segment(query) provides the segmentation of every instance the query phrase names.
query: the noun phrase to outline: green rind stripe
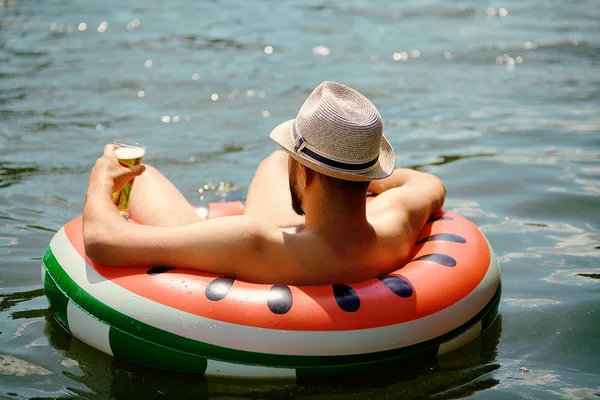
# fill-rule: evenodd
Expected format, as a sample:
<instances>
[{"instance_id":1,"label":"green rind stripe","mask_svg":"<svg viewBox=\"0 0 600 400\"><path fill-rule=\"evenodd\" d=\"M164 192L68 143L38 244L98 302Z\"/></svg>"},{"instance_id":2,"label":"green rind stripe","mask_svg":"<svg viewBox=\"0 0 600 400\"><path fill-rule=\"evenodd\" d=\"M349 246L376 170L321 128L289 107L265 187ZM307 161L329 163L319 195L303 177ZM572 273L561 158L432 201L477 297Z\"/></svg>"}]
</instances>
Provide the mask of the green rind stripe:
<instances>
[{"instance_id":1,"label":"green rind stripe","mask_svg":"<svg viewBox=\"0 0 600 400\"><path fill-rule=\"evenodd\" d=\"M483 333L495 320L498 314L499 305L501 298L502 286L502 282L500 281L496 292L491 302L491 306L489 307L488 311L481 316L482 325L481 329Z\"/></svg>"},{"instance_id":2,"label":"green rind stripe","mask_svg":"<svg viewBox=\"0 0 600 400\"><path fill-rule=\"evenodd\" d=\"M353 364L331 366L309 367L296 368L296 375L297 379L304 379L325 377L348 376L356 375L366 371L375 372L393 368L403 364L408 364L420 360L424 360L435 359L436 355L438 351L439 345L418 349L413 352L389 358Z\"/></svg>"},{"instance_id":3,"label":"green rind stripe","mask_svg":"<svg viewBox=\"0 0 600 400\"><path fill-rule=\"evenodd\" d=\"M115 328L111 327L109 333L109 339L112 351L115 357L151 367L159 368L184 372L205 374L207 366L207 361L204 357L179 351L161 346L152 343Z\"/></svg>"},{"instance_id":4,"label":"green rind stripe","mask_svg":"<svg viewBox=\"0 0 600 400\"><path fill-rule=\"evenodd\" d=\"M49 247L42 260L47 270L67 297L75 304L111 327L111 332L116 329L147 343L149 347L142 346L139 348L162 348L185 354L191 357L202 357L221 361L244 364L298 369L307 368L307 372L312 376L312 371L321 375L328 370L353 369L362 369L390 361L396 361L418 354L422 354L428 350L435 351L441 343L448 341L464 332L490 312L496 312L500 296L500 286L487 306L473 318L461 326L446 334L428 341L398 349L365 354L334 356L308 356L269 354L232 349L196 341L156 328L129 317L111 308L90 295L75 283L60 265ZM157 359L158 364L152 366L167 368L165 360ZM132 359L125 352L123 358ZM136 361L148 366L149 362ZM152 353L145 349L143 353ZM143 359L142 355L136 359ZM181 370L175 366L174 370Z\"/></svg>"},{"instance_id":5,"label":"green rind stripe","mask_svg":"<svg viewBox=\"0 0 600 400\"><path fill-rule=\"evenodd\" d=\"M45 274L44 285L44 290L50 306L54 313L56 320L70 333L70 328L68 323L67 312L68 298L62 290L56 283L51 275L46 270Z\"/></svg>"}]
</instances>

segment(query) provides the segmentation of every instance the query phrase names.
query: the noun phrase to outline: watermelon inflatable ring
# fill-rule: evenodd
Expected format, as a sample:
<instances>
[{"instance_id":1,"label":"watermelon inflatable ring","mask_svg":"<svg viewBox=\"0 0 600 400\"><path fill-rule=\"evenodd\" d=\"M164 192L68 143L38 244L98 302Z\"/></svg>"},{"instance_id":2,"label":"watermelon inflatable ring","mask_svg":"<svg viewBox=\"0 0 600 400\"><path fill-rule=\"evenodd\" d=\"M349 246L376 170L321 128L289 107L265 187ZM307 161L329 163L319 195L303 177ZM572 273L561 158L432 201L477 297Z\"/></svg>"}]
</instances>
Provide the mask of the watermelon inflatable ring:
<instances>
[{"instance_id":1,"label":"watermelon inflatable ring","mask_svg":"<svg viewBox=\"0 0 600 400\"><path fill-rule=\"evenodd\" d=\"M56 320L76 338L111 356L156 368L215 376L243 378L287 378L318 377L368 371L446 353L471 341L493 322L497 314L501 290L500 272L494 252L479 228L456 213L447 211L431 218L421 232L410 262L387 276L351 284L341 283L319 286L268 285L251 283L197 271L178 269L176 265L143 268L107 267L92 262L84 253L81 216L70 221L54 235L42 260L42 276L46 295ZM199 212L211 217L238 214L244 209L241 202L213 203Z\"/></svg>"}]
</instances>

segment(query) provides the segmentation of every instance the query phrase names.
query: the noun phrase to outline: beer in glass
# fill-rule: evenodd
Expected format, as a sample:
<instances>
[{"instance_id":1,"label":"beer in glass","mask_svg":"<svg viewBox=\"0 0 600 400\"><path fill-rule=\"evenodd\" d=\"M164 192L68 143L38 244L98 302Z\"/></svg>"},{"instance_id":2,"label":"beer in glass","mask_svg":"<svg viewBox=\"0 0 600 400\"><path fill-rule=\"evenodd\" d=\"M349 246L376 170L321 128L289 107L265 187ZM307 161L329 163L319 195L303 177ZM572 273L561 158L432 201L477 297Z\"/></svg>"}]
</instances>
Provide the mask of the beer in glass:
<instances>
[{"instance_id":1,"label":"beer in glass","mask_svg":"<svg viewBox=\"0 0 600 400\"><path fill-rule=\"evenodd\" d=\"M114 153L120 164L126 167L132 167L140 164L146 151L146 147L140 143L115 140L113 143L118 146ZM131 178L119 191L113 193L113 200L119 211L127 217L128 212L128 204L132 187L135 178Z\"/></svg>"}]
</instances>

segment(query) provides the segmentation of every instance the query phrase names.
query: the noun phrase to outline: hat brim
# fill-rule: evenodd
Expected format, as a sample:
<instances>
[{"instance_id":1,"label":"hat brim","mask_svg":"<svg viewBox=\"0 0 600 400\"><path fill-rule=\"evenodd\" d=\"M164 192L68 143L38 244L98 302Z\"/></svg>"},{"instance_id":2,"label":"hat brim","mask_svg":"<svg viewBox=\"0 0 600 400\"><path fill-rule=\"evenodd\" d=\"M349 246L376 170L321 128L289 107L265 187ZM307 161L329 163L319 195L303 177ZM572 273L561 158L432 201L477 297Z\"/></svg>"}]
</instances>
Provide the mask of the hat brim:
<instances>
[{"instance_id":1,"label":"hat brim","mask_svg":"<svg viewBox=\"0 0 600 400\"><path fill-rule=\"evenodd\" d=\"M392 174L395 167L395 154L393 148L383 134L380 142L379 157L375 166L367 172L361 173L352 172L336 168L319 163L307 157L302 153L295 152L292 140L291 130L295 120L293 119L280 124L271 131L270 137L292 157L305 166L325 175L344 180L357 181L370 181L384 178Z\"/></svg>"}]
</instances>

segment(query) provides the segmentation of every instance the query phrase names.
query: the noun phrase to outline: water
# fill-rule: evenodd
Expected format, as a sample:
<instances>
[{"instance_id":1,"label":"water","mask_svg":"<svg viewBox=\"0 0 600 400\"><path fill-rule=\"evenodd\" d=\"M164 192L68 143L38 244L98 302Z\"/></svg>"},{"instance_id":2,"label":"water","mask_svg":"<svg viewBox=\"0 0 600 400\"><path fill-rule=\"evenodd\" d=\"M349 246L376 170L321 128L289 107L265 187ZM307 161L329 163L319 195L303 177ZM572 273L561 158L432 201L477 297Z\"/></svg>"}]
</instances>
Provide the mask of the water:
<instances>
[{"instance_id":1,"label":"water","mask_svg":"<svg viewBox=\"0 0 600 400\"><path fill-rule=\"evenodd\" d=\"M402 2L384 1L231 1L44 1L0 0L0 394L9 398L75 396L90 398L166 397L363 399L382 398L456 398L474 394L480 398L597 398L600 394L600 299L600 8L595 0L565 2L549 1L455 2L440 0ZM70 337L50 318L40 281L40 258L54 231L81 212L90 169L105 144L115 137L141 141L149 147L145 160L165 172L192 202L243 196L258 162L276 148L267 137L274 125L293 117L312 88L330 78L362 91L381 109L386 134L397 151L397 165L417 167L443 177L448 190L447 207L468 216L485 232L497 252L503 270L504 290L499 319L480 340L435 362L401 367L382 375L327 382L246 383L167 373L112 360Z\"/></svg>"}]
</instances>

